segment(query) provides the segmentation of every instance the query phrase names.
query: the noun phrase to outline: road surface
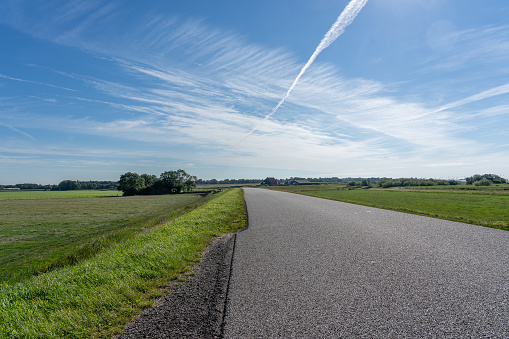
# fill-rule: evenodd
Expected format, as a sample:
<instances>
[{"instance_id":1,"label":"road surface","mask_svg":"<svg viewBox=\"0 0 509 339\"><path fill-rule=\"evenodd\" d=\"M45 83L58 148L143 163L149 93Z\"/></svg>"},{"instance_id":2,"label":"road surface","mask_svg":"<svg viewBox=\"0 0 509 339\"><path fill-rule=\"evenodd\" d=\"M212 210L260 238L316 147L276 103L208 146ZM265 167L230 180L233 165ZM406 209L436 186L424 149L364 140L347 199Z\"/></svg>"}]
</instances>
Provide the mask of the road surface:
<instances>
[{"instance_id":1,"label":"road surface","mask_svg":"<svg viewBox=\"0 0 509 339\"><path fill-rule=\"evenodd\" d=\"M233 259L223 331L224 338L480 338L509 338L509 232L465 224L263 189L245 189L249 223L248 228L237 235Z\"/></svg>"}]
</instances>

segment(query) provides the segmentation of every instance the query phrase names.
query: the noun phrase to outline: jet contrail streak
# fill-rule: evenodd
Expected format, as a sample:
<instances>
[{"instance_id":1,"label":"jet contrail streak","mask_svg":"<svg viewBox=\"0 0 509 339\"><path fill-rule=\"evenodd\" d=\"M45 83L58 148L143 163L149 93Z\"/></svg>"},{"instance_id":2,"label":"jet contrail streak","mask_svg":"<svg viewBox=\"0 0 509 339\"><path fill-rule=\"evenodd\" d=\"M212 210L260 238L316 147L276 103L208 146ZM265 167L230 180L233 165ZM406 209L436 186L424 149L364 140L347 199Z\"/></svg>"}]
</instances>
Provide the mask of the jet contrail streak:
<instances>
[{"instance_id":1,"label":"jet contrail streak","mask_svg":"<svg viewBox=\"0 0 509 339\"><path fill-rule=\"evenodd\" d=\"M289 96L301 77L314 61L321 51L322 51L335 41L344 31L346 27L352 23L355 18L369 0L352 0L345 8L336 21L323 38L313 54L309 59L291 85L286 94L257 127L253 128L242 140L246 138L259 128L259 126L273 115Z\"/></svg>"},{"instance_id":2,"label":"jet contrail streak","mask_svg":"<svg viewBox=\"0 0 509 339\"><path fill-rule=\"evenodd\" d=\"M36 139L31 135L12 126L11 125L0 122L0 126L4 126L12 130L30 138L35 141Z\"/></svg>"}]
</instances>

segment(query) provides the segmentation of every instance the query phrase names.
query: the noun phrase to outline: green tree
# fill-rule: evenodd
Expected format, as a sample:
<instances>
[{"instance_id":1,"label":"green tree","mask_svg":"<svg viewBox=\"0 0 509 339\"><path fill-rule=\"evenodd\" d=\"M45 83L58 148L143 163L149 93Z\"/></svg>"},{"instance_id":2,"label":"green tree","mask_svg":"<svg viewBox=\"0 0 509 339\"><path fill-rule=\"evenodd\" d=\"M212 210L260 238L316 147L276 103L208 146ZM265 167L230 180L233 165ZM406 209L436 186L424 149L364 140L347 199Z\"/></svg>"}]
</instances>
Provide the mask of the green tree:
<instances>
[{"instance_id":1,"label":"green tree","mask_svg":"<svg viewBox=\"0 0 509 339\"><path fill-rule=\"evenodd\" d=\"M493 174L485 174L481 177L483 177L483 179L487 179L491 181L492 183L497 184L506 183L506 179L503 178L497 175Z\"/></svg>"},{"instance_id":2,"label":"green tree","mask_svg":"<svg viewBox=\"0 0 509 339\"><path fill-rule=\"evenodd\" d=\"M161 173L160 177L163 187L167 189L171 194L176 194L181 192L184 190L188 191L195 186L196 177L190 175L180 168L179 170L175 171L168 171Z\"/></svg>"},{"instance_id":3,"label":"green tree","mask_svg":"<svg viewBox=\"0 0 509 339\"><path fill-rule=\"evenodd\" d=\"M465 178L466 180L467 185L472 185L473 183L482 179L482 176L478 174L476 174L470 177Z\"/></svg>"},{"instance_id":4,"label":"green tree","mask_svg":"<svg viewBox=\"0 0 509 339\"><path fill-rule=\"evenodd\" d=\"M185 192L189 192L193 189L192 188L196 187L197 176L188 176L188 177L184 183L184 190Z\"/></svg>"},{"instance_id":5,"label":"green tree","mask_svg":"<svg viewBox=\"0 0 509 339\"><path fill-rule=\"evenodd\" d=\"M160 179L162 184L165 189L167 189L170 194L181 193L179 192L183 189L182 188L179 184L178 176L176 171L166 171L162 173L161 172Z\"/></svg>"},{"instance_id":6,"label":"green tree","mask_svg":"<svg viewBox=\"0 0 509 339\"><path fill-rule=\"evenodd\" d=\"M145 187L145 180L139 175L136 173L128 172L120 176L119 184L117 188L119 191L123 191L123 196L131 196L136 194Z\"/></svg>"},{"instance_id":7,"label":"green tree","mask_svg":"<svg viewBox=\"0 0 509 339\"><path fill-rule=\"evenodd\" d=\"M352 187L353 187L357 186L357 182L353 181L349 181L347 184L347 186Z\"/></svg>"},{"instance_id":8,"label":"green tree","mask_svg":"<svg viewBox=\"0 0 509 339\"><path fill-rule=\"evenodd\" d=\"M474 175L466 178L466 182L470 185L475 184L475 183L484 179L489 180L491 183L496 184L506 183L508 179L505 179L497 175L493 174L485 174L483 175L477 174Z\"/></svg>"},{"instance_id":9,"label":"green tree","mask_svg":"<svg viewBox=\"0 0 509 339\"><path fill-rule=\"evenodd\" d=\"M80 183L79 181L67 180L62 180L58 185L58 189L61 191L75 190L79 190L81 187Z\"/></svg>"},{"instance_id":10,"label":"green tree","mask_svg":"<svg viewBox=\"0 0 509 339\"><path fill-rule=\"evenodd\" d=\"M144 181L144 186L147 187L151 187L153 184L157 179L157 178L155 175L143 174L140 176Z\"/></svg>"}]
</instances>

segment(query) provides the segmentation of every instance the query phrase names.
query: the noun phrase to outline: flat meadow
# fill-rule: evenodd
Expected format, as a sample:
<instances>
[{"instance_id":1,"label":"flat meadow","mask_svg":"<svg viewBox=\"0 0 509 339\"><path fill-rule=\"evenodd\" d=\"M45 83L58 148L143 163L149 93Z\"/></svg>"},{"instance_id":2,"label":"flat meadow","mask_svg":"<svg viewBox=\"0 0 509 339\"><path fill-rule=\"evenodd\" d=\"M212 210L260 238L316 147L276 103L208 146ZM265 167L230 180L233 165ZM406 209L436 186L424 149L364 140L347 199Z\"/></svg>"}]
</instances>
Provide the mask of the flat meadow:
<instances>
[{"instance_id":1,"label":"flat meadow","mask_svg":"<svg viewBox=\"0 0 509 339\"><path fill-rule=\"evenodd\" d=\"M344 185L313 185L309 186L278 186L271 189L290 192L328 199L415 214L472 224L509 230L509 185L496 185L488 187L476 187L469 185L451 186L412 187L383 189L379 188L361 189L349 189Z\"/></svg>"},{"instance_id":2,"label":"flat meadow","mask_svg":"<svg viewBox=\"0 0 509 339\"><path fill-rule=\"evenodd\" d=\"M22 281L26 278L87 259L100 252L164 221L181 214L199 205L205 198L192 194L149 196L120 197L116 191L68 191L64 192L23 191L19 192L0 192L0 283L5 282L10 283Z\"/></svg>"},{"instance_id":3,"label":"flat meadow","mask_svg":"<svg viewBox=\"0 0 509 339\"><path fill-rule=\"evenodd\" d=\"M63 191L53 191L31 190L18 190L8 191L0 191L0 200L8 200L31 199L51 199L62 198L85 197L117 197L122 196L122 192L118 191L110 190L85 190Z\"/></svg>"}]
</instances>

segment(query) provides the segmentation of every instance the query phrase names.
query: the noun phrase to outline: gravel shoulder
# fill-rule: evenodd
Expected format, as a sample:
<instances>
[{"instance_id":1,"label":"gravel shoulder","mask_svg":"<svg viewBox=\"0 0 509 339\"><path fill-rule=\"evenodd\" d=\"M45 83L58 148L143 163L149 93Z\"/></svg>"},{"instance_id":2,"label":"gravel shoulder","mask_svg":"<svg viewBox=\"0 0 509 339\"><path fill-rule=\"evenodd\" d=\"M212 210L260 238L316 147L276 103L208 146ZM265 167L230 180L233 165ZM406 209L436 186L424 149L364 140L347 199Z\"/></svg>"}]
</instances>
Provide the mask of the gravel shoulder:
<instances>
[{"instance_id":1,"label":"gravel shoulder","mask_svg":"<svg viewBox=\"0 0 509 339\"><path fill-rule=\"evenodd\" d=\"M139 338L222 338L222 327L233 253L235 245L236 233L229 233L215 239L203 254L201 262L193 267L194 275L188 276L187 280L171 286L168 292L155 302L154 306L148 308L125 327L123 332L116 339Z\"/></svg>"}]
</instances>

